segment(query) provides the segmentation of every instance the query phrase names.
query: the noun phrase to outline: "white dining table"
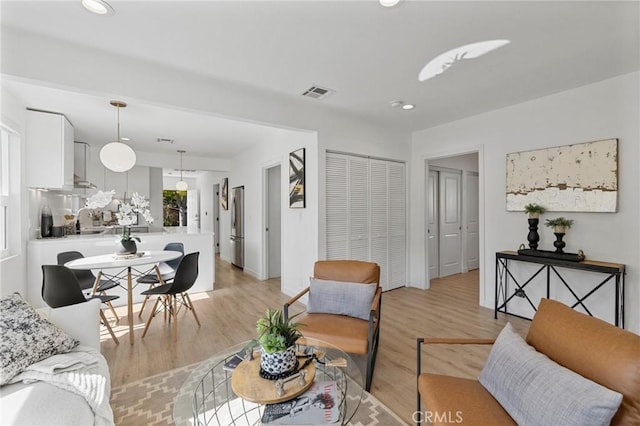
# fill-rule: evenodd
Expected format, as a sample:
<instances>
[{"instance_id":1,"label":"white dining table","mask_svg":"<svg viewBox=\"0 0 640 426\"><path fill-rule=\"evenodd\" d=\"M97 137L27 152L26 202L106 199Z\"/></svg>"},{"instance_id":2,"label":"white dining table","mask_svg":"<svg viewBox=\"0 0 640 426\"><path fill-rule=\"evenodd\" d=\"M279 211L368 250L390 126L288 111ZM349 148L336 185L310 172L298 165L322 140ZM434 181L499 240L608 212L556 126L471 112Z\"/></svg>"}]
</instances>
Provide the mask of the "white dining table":
<instances>
[{"instance_id":1,"label":"white dining table","mask_svg":"<svg viewBox=\"0 0 640 426\"><path fill-rule=\"evenodd\" d=\"M94 294L103 275L108 276L101 271L108 269L122 269L121 273L115 275L116 279L122 272L126 271L127 289L127 305L128 309L127 313L129 325L129 336L130 344L134 345L133 306L133 299L132 295L134 270L137 275L143 275L149 272L139 272L133 267L144 265L154 264L153 268L159 280L159 285L165 284L158 268L158 263L175 259L183 255L177 251L164 251L151 251L139 252L139 254L123 256L114 254L108 254L81 258L65 263L65 266L71 269L90 269L99 271L96 277L93 290Z\"/></svg>"}]
</instances>

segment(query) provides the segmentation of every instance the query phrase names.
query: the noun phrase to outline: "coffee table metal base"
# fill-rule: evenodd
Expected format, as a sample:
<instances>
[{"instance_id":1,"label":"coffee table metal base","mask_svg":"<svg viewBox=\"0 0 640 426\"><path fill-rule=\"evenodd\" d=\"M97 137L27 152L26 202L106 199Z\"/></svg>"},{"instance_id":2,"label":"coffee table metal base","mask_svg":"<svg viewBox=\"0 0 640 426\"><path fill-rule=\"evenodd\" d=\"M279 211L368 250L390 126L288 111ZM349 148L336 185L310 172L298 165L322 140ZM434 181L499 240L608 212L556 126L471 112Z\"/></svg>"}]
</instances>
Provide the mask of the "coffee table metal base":
<instances>
[{"instance_id":1,"label":"coffee table metal base","mask_svg":"<svg viewBox=\"0 0 640 426\"><path fill-rule=\"evenodd\" d=\"M245 346L246 342L228 349L223 353L205 361L197 367L185 381L176 398L174 405L174 421L176 425L259 425L265 406L244 400L235 394L231 387L232 372L226 370L222 367L226 361ZM337 424L346 424L353 416L359 406L363 393L361 372L355 362L346 353L324 342L311 341L306 345L299 345L298 352L313 353L317 351L324 353L325 362L341 358L347 359L347 367L328 366L320 363L316 364L316 381L335 381L337 386L337 403L339 407L339 419Z\"/></svg>"}]
</instances>

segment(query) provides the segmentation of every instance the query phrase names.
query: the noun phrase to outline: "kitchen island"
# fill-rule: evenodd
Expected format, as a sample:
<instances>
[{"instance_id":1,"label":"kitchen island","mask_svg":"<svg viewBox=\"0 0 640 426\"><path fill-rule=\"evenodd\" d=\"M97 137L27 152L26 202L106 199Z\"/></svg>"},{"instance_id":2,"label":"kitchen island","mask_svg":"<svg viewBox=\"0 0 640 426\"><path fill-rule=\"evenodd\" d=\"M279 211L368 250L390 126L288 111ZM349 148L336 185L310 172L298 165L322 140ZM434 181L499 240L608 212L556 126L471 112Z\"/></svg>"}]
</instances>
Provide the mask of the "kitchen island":
<instances>
[{"instance_id":1,"label":"kitchen island","mask_svg":"<svg viewBox=\"0 0 640 426\"><path fill-rule=\"evenodd\" d=\"M27 251L27 293L26 298L33 306L40 307L46 306L41 296L42 280L42 265L57 264L57 253L74 250L82 253L85 257L115 253L115 244L120 235L108 234L94 234L92 235L70 235L60 238L34 239L29 241ZM163 232L137 233L131 233L140 238L142 242L137 242L138 251L162 250L168 242L183 242L185 250L185 254L199 251L199 275L190 293L213 291L215 277L214 238L213 232L204 232L183 227L167 227ZM126 282L123 288L117 287L109 291L109 294L120 295L120 298L113 301L114 306L122 306L127 304ZM144 298L140 292L149 288L147 284L133 290L134 303L142 302ZM104 270L108 273L115 273L119 271Z\"/></svg>"}]
</instances>

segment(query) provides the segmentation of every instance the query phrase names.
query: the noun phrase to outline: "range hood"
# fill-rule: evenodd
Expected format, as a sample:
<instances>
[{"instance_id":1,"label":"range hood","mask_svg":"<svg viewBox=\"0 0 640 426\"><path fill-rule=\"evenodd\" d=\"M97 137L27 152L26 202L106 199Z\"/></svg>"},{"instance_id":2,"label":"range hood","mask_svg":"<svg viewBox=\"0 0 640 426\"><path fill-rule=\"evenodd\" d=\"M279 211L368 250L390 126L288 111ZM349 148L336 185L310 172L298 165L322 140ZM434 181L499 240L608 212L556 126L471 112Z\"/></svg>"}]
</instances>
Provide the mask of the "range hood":
<instances>
[{"instance_id":1,"label":"range hood","mask_svg":"<svg viewBox=\"0 0 640 426\"><path fill-rule=\"evenodd\" d=\"M75 141L74 144L74 189L97 189L97 186L87 180L86 176L87 166L87 155L88 143Z\"/></svg>"}]
</instances>

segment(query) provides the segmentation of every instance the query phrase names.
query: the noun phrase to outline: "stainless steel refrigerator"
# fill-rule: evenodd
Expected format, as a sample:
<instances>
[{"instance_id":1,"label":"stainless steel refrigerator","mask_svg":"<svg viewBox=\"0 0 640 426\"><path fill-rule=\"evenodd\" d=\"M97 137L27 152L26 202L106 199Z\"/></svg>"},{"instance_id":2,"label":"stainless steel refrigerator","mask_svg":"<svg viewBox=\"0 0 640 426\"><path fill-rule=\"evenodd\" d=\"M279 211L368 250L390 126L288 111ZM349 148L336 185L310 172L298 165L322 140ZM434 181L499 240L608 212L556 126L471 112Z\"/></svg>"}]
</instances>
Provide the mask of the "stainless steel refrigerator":
<instances>
[{"instance_id":1,"label":"stainless steel refrigerator","mask_svg":"<svg viewBox=\"0 0 640 426\"><path fill-rule=\"evenodd\" d=\"M231 216L231 229L230 236L231 258L232 264L240 268L244 268L244 187L235 187L230 191L231 200L230 204Z\"/></svg>"}]
</instances>

